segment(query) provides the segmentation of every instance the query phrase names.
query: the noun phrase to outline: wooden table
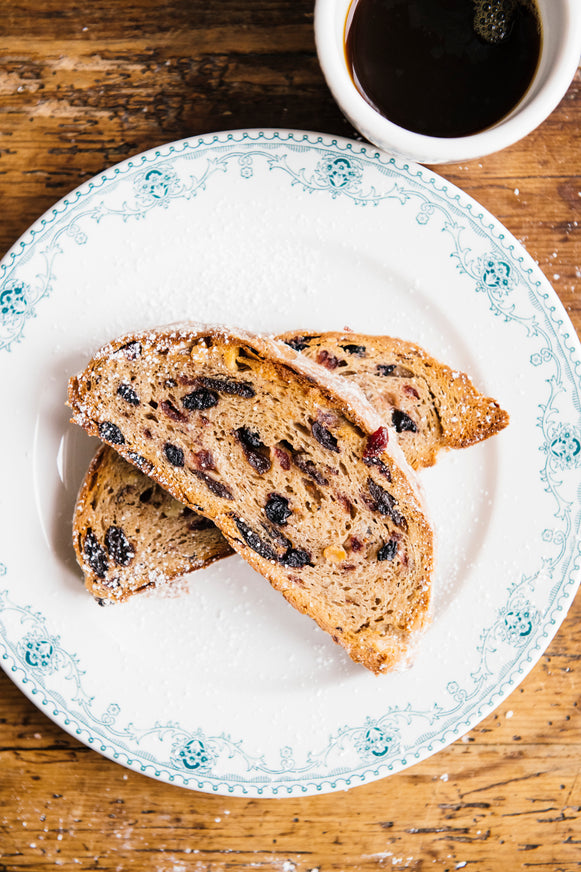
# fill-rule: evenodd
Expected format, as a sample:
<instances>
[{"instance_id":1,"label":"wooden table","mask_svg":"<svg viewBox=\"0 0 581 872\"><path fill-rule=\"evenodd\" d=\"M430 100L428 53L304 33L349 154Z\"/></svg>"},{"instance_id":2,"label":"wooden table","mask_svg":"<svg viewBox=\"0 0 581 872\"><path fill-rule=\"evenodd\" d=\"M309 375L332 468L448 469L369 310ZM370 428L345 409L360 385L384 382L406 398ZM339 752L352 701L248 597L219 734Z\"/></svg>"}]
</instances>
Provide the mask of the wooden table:
<instances>
[{"instance_id":1,"label":"wooden table","mask_svg":"<svg viewBox=\"0 0 581 872\"><path fill-rule=\"evenodd\" d=\"M30 703L2 672L0 676L0 870L86 869L218 872L235 868L287 872L393 869L570 871L581 867L581 662L581 597L577 599L557 636L536 667L509 699L461 741L401 774L348 792L310 798L254 800L203 795L155 782L112 763L65 734ZM319 69L314 50L312 0L165 0L16 0L3 2L0 20L0 250L3 254L39 215L71 189L113 163L167 141L212 131L252 126L297 128L350 136L354 133L332 101ZM554 114L525 140L504 152L470 163L439 168L439 172L480 201L522 241L553 284L578 330L581 325L581 160L580 156L581 80L578 76Z\"/></svg>"}]
</instances>

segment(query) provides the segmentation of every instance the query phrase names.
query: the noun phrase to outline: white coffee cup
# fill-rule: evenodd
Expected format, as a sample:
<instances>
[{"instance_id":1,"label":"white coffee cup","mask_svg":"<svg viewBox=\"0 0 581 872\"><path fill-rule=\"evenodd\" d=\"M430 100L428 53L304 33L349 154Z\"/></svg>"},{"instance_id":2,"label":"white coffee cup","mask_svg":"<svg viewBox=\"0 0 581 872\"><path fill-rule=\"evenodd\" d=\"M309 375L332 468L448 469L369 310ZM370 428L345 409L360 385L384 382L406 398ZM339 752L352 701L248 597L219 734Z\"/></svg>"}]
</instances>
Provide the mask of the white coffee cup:
<instances>
[{"instance_id":1,"label":"white coffee cup","mask_svg":"<svg viewBox=\"0 0 581 872\"><path fill-rule=\"evenodd\" d=\"M390 154L422 163L446 163L470 160L501 150L526 136L552 112L566 92L578 66L581 53L581 0L537 0L543 33L541 55L535 75L525 95L507 116L491 127L478 133L454 138L440 138L413 132L391 122L372 107L355 86L348 67L345 48L345 25L351 3L358 0L315 0L315 37L319 61L329 87L337 103L349 121L369 141Z\"/></svg>"}]
</instances>

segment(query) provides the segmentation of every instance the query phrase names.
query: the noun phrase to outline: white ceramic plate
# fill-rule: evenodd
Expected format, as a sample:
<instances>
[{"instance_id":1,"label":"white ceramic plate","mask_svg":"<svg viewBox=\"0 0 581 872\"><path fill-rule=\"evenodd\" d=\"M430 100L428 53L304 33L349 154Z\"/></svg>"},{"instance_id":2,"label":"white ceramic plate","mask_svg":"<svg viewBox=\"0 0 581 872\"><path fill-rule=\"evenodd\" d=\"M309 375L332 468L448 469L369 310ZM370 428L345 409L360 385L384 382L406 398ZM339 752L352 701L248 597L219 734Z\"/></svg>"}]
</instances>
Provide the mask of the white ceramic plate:
<instances>
[{"instance_id":1,"label":"white ceramic plate","mask_svg":"<svg viewBox=\"0 0 581 872\"><path fill-rule=\"evenodd\" d=\"M0 648L4 669L25 693L61 727L110 758L155 778L207 792L269 796L320 793L370 782L430 756L473 727L511 692L540 656L561 623L579 582L581 439L578 340L556 296L532 260L503 227L466 195L426 169L401 163L354 142L294 131L240 131L178 142L133 158L84 184L36 223L3 259L0 280L0 360L3 476L0 497ZM447 455L422 474L439 539L434 618L410 670L376 678L357 665L307 618L298 614L237 556L190 576L189 593L143 597L122 606L100 609L84 591L70 541L73 500L96 443L69 422L64 403L68 377L84 366L96 347L120 333L186 318L225 322L257 330L342 329L393 334L414 340L454 367L467 371L481 390L497 398L512 416L509 428L484 444Z\"/></svg>"}]
</instances>

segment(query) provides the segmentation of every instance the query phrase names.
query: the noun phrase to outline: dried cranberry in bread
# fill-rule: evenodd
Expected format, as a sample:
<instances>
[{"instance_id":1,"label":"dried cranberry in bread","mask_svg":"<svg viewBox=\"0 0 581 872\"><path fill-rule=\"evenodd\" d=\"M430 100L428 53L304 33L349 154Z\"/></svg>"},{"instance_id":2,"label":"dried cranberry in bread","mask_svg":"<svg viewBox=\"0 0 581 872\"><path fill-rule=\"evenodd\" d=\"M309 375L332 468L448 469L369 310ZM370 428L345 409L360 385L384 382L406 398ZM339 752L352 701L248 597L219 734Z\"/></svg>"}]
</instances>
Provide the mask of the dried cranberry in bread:
<instances>
[{"instance_id":1,"label":"dried cranberry in bread","mask_svg":"<svg viewBox=\"0 0 581 872\"><path fill-rule=\"evenodd\" d=\"M376 672L393 667L404 657L416 632L426 625L433 563L433 535L416 481L399 447L361 392L274 340L238 331L184 324L121 338L98 352L83 373L69 381L69 402L76 422L108 443L183 503L213 520L231 545L299 610L309 615L350 653L351 657Z\"/></svg>"},{"instance_id":2,"label":"dried cranberry in bread","mask_svg":"<svg viewBox=\"0 0 581 872\"><path fill-rule=\"evenodd\" d=\"M84 573L86 587L101 604L124 601L134 594L164 585L232 553L226 541L212 522L175 500L156 483L107 445L102 445L91 462L78 495L73 518L73 542L78 562Z\"/></svg>"},{"instance_id":3,"label":"dried cranberry in bread","mask_svg":"<svg viewBox=\"0 0 581 872\"><path fill-rule=\"evenodd\" d=\"M408 461L414 469L434 465L439 450L464 448L484 440L506 427L510 418L494 399L481 395L465 373L456 371L434 359L420 346L396 338L358 334L352 332L328 333L294 332L279 337L293 348L330 370L358 384L376 410L398 433L401 447Z\"/></svg>"}]
</instances>

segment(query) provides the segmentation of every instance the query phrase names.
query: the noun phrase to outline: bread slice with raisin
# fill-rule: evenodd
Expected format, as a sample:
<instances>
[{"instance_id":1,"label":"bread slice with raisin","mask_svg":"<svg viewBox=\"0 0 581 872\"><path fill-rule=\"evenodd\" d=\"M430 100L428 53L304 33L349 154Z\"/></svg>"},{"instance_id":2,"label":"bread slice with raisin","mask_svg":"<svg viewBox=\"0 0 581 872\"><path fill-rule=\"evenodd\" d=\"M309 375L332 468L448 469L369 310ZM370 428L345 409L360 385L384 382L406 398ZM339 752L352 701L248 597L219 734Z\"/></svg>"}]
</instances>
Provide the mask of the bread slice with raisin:
<instances>
[{"instance_id":1,"label":"bread slice with raisin","mask_svg":"<svg viewBox=\"0 0 581 872\"><path fill-rule=\"evenodd\" d=\"M309 615L357 660L376 673L394 667L406 654L413 638L427 623L433 563L433 534L416 480L397 443L358 388L328 372L285 345L270 338L225 329L183 324L127 336L102 348L82 373L70 380L68 401L74 421L109 444L191 509L211 518L231 545L301 612Z\"/></svg>"},{"instance_id":2,"label":"bread slice with raisin","mask_svg":"<svg viewBox=\"0 0 581 872\"><path fill-rule=\"evenodd\" d=\"M73 542L78 562L83 571L86 588L102 604L124 601L135 594L162 587L233 552L215 525L206 518L173 499L170 494L109 446L101 445L88 468L77 498L73 519Z\"/></svg>"},{"instance_id":3,"label":"bread slice with raisin","mask_svg":"<svg viewBox=\"0 0 581 872\"><path fill-rule=\"evenodd\" d=\"M414 469L432 466L441 450L464 448L487 439L507 426L510 417L495 400L480 393L465 373L454 370L434 358L418 345L396 338L358 334L350 331L318 333L293 331L279 337L297 351L359 386L376 410L398 433L401 447L408 461Z\"/></svg>"}]
</instances>

